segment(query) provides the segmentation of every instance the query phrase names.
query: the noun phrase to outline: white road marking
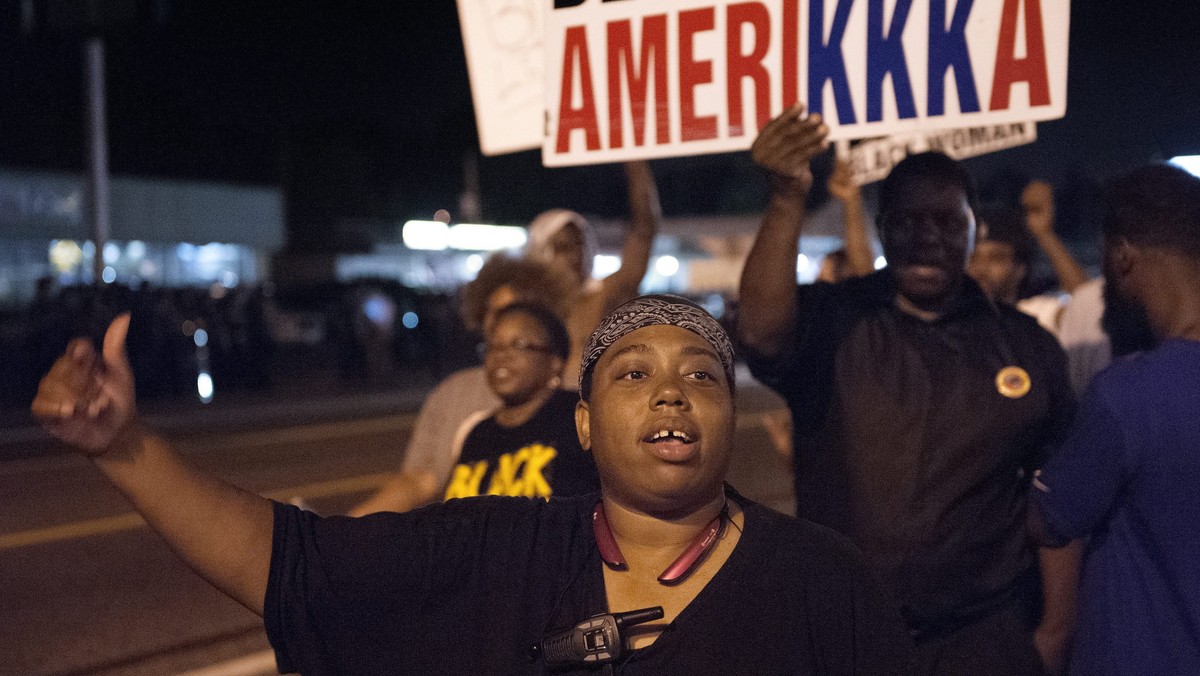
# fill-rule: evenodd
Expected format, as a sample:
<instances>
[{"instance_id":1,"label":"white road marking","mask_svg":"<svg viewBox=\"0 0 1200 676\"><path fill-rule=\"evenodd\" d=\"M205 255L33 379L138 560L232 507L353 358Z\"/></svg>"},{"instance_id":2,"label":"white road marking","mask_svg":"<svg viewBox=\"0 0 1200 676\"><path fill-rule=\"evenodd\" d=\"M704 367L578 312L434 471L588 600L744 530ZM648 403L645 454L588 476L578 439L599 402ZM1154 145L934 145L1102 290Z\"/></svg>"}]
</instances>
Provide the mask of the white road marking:
<instances>
[{"instance_id":1,"label":"white road marking","mask_svg":"<svg viewBox=\"0 0 1200 676\"><path fill-rule=\"evenodd\" d=\"M114 516L76 522L50 527L0 535L0 551L16 548L135 529L146 525L144 519L134 511ZM295 496L306 498L320 498L366 491L376 488L394 474L391 472L383 472L307 484L269 491L263 496L276 500L285 501Z\"/></svg>"}]
</instances>

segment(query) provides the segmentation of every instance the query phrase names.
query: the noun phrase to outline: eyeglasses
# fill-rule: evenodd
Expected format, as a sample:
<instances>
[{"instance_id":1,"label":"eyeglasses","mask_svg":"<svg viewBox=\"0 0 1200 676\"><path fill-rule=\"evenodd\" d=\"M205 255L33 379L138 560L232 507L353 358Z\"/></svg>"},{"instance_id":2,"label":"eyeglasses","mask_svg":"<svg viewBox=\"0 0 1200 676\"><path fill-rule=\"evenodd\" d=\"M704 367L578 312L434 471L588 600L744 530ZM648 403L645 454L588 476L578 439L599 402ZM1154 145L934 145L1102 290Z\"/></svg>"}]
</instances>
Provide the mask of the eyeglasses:
<instances>
[{"instance_id":1,"label":"eyeglasses","mask_svg":"<svg viewBox=\"0 0 1200 676\"><path fill-rule=\"evenodd\" d=\"M548 353L551 351L550 346L533 343L521 339L517 339L508 344L482 343L478 346L481 357L491 354L499 354L513 352L523 355L531 355L537 353Z\"/></svg>"}]
</instances>

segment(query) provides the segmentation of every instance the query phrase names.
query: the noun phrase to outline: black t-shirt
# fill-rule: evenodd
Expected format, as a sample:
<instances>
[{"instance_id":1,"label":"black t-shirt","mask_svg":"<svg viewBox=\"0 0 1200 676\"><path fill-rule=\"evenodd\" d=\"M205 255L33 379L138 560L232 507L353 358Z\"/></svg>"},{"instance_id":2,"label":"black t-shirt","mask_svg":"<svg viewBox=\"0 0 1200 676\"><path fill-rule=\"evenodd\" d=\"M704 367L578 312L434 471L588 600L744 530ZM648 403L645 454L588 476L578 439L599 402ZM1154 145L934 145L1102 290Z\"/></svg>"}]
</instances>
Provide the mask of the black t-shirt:
<instances>
[{"instance_id":1,"label":"black t-shirt","mask_svg":"<svg viewBox=\"0 0 1200 676\"><path fill-rule=\"evenodd\" d=\"M1032 564L1032 548L1025 531L1025 501L1029 475L1062 439L1074 409L1062 348L1033 319L1012 308L992 304L973 281L966 279L957 304L937 321L926 322L894 308L895 286L887 270L838 284L800 286L795 339L783 355L768 360L744 350L754 376L783 395L793 415L797 515L832 527L849 536L893 589L914 629L933 627L984 614L1016 596ZM1016 365L1028 375L1028 392L1012 398L1022 387L1020 376L1000 384L1001 370Z\"/></svg>"},{"instance_id":2,"label":"black t-shirt","mask_svg":"<svg viewBox=\"0 0 1200 676\"><path fill-rule=\"evenodd\" d=\"M607 609L602 568L592 535L591 512L599 494L548 500L492 497L454 500L403 514L383 513L361 518L321 517L285 504L276 504L272 563L263 614L280 669L318 676L332 674L547 674L544 663L530 659L528 650L548 632L569 627ZM910 647L897 612L884 599L854 547L830 530L778 514L731 493L745 511L744 534L723 567L650 647L628 653L616 670L617 674L904 674ZM596 674L595 667L555 673Z\"/></svg>"},{"instance_id":3,"label":"black t-shirt","mask_svg":"<svg viewBox=\"0 0 1200 676\"><path fill-rule=\"evenodd\" d=\"M514 427L501 426L493 416L478 423L466 436L460 457L452 472L444 495L445 499L491 495L548 498L552 495L566 497L599 490L598 475L592 456L581 448L577 435L574 416L578 395L564 390L557 390L527 422Z\"/></svg>"}]
</instances>

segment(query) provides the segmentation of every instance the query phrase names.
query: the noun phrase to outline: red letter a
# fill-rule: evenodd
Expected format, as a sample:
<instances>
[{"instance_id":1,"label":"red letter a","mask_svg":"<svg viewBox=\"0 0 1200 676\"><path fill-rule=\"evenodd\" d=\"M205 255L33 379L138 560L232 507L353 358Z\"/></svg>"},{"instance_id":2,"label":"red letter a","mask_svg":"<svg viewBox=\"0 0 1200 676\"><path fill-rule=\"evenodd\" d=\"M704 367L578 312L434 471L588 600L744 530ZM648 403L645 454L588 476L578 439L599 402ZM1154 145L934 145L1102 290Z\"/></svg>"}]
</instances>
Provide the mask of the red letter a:
<instances>
[{"instance_id":1,"label":"red letter a","mask_svg":"<svg viewBox=\"0 0 1200 676\"><path fill-rule=\"evenodd\" d=\"M990 104L990 110L1008 109L1012 84L1022 81L1028 82L1030 106L1048 105L1050 100L1041 13L1039 0L1005 0L1002 13ZM1024 2L1026 56L1022 59L1015 58L1016 25L1020 2Z\"/></svg>"},{"instance_id":2,"label":"red letter a","mask_svg":"<svg viewBox=\"0 0 1200 676\"><path fill-rule=\"evenodd\" d=\"M600 140L587 45L585 26L568 27L565 35L564 58L560 96L559 121L556 143L556 153L566 154L569 149L570 133L576 129L584 129L587 151L600 150ZM574 76L577 66L579 70L582 103L578 109L571 106L574 90Z\"/></svg>"}]
</instances>

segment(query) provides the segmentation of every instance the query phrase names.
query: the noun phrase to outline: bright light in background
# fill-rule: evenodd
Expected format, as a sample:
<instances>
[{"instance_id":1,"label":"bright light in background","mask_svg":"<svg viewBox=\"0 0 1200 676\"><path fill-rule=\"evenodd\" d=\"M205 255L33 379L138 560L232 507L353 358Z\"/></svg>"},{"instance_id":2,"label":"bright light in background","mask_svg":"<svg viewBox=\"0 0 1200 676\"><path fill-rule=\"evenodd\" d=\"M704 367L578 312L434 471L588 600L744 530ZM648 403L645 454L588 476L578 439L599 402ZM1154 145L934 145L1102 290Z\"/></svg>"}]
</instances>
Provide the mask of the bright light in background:
<instances>
[{"instance_id":1,"label":"bright light in background","mask_svg":"<svg viewBox=\"0 0 1200 676\"><path fill-rule=\"evenodd\" d=\"M126 247L126 255L132 258L137 259L143 258L147 250L144 242L137 240L131 240Z\"/></svg>"},{"instance_id":2,"label":"bright light in background","mask_svg":"<svg viewBox=\"0 0 1200 676\"><path fill-rule=\"evenodd\" d=\"M814 280L819 270L818 259L812 258L803 253L797 254L796 267L796 277L798 283L810 283Z\"/></svg>"},{"instance_id":3,"label":"bright light in background","mask_svg":"<svg viewBox=\"0 0 1200 676\"><path fill-rule=\"evenodd\" d=\"M518 248L524 246L527 240L527 232L525 228L517 226L505 226L459 223L449 228L449 238L448 243L450 248L461 250L488 251Z\"/></svg>"},{"instance_id":4,"label":"bright light in background","mask_svg":"<svg viewBox=\"0 0 1200 676\"><path fill-rule=\"evenodd\" d=\"M669 255L665 255L657 258L655 262L655 269L657 273L665 277L670 277L674 275L679 271L680 265L679 261L676 257Z\"/></svg>"},{"instance_id":5,"label":"bright light in background","mask_svg":"<svg viewBox=\"0 0 1200 676\"><path fill-rule=\"evenodd\" d=\"M237 274L231 271L226 271L222 274L221 285L227 288L232 288L237 286L239 282L239 278Z\"/></svg>"},{"instance_id":6,"label":"bright light in background","mask_svg":"<svg viewBox=\"0 0 1200 676\"><path fill-rule=\"evenodd\" d=\"M202 329L197 329L193 336L194 342L197 347L204 347L208 341L208 335L206 330Z\"/></svg>"},{"instance_id":7,"label":"bright light in background","mask_svg":"<svg viewBox=\"0 0 1200 676\"><path fill-rule=\"evenodd\" d=\"M724 315L725 309L725 300L719 293L714 293L708 295L700 301L701 306L716 318L719 319Z\"/></svg>"},{"instance_id":8,"label":"bright light in background","mask_svg":"<svg viewBox=\"0 0 1200 676\"><path fill-rule=\"evenodd\" d=\"M436 221L424 221L412 220L405 223L402 229L402 241L407 248L417 250L445 250L449 244L449 225Z\"/></svg>"},{"instance_id":9,"label":"bright light in background","mask_svg":"<svg viewBox=\"0 0 1200 676\"><path fill-rule=\"evenodd\" d=\"M198 376L197 381L197 392L202 402L206 404L212 402L214 391L214 384L211 376L208 372L201 371Z\"/></svg>"},{"instance_id":10,"label":"bright light in background","mask_svg":"<svg viewBox=\"0 0 1200 676\"><path fill-rule=\"evenodd\" d=\"M372 293L363 303L363 313L372 322L383 327L390 327L394 321L395 305L390 299L379 293Z\"/></svg>"},{"instance_id":11,"label":"bright light in background","mask_svg":"<svg viewBox=\"0 0 1200 676\"><path fill-rule=\"evenodd\" d=\"M602 254L598 254L593 257L592 274L593 278L604 278L614 273L620 269L621 265L621 260L620 256Z\"/></svg>"},{"instance_id":12,"label":"bright light in background","mask_svg":"<svg viewBox=\"0 0 1200 676\"><path fill-rule=\"evenodd\" d=\"M403 313L401 320L402 325L407 329L415 329L419 323L419 317L415 312L410 311Z\"/></svg>"},{"instance_id":13,"label":"bright light in background","mask_svg":"<svg viewBox=\"0 0 1200 676\"><path fill-rule=\"evenodd\" d=\"M478 273L481 269L484 263L484 259L482 255L478 254L471 254L466 258L465 265L466 269L472 274Z\"/></svg>"},{"instance_id":14,"label":"bright light in background","mask_svg":"<svg viewBox=\"0 0 1200 676\"><path fill-rule=\"evenodd\" d=\"M84 256L83 251L74 240L56 240L51 243L49 254L50 262L58 272L65 273L75 269L82 261Z\"/></svg>"},{"instance_id":15,"label":"bright light in background","mask_svg":"<svg viewBox=\"0 0 1200 676\"><path fill-rule=\"evenodd\" d=\"M1182 169L1188 172L1194 176L1200 177L1200 155L1190 155L1188 156L1177 156L1170 159L1169 163Z\"/></svg>"},{"instance_id":16,"label":"bright light in background","mask_svg":"<svg viewBox=\"0 0 1200 676\"><path fill-rule=\"evenodd\" d=\"M407 248L417 250L444 250L448 248L471 251L489 251L520 248L527 242L527 232L525 228L517 226L502 226L481 224L461 223L452 226L436 221L411 220L405 223L402 229L402 240Z\"/></svg>"},{"instance_id":17,"label":"bright light in background","mask_svg":"<svg viewBox=\"0 0 1200 676\"><path fill-rule=\"evenodd\" d=\"M106 283L113 283L116 279L116 272L114 268L110 266L103 268L102 275L102 280Z\"/></svg>"},{"instance_id":18,"label":"bright light in background","mask_svg":"<svg viewBox=\"0 0 1200 676\"><path fill-rule=\"evenodd\" d=\"M887 264L886 258L881 255L876 258L874 262L874 266L876 270L883 269Z\"/></svg>"},{"instance_id":19,"label":"bright light in background","mask_svg":"<svg viewBox=\"0 0 1200 676\"><path fill-rule=\"evenodd\" d=\"M215 279L228 256L227 251L228 247L224 244L213 242L201 246L196 249L195 264L195 272L205 279Z\"/></svg>"}]
</instances>

